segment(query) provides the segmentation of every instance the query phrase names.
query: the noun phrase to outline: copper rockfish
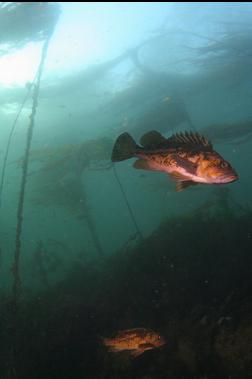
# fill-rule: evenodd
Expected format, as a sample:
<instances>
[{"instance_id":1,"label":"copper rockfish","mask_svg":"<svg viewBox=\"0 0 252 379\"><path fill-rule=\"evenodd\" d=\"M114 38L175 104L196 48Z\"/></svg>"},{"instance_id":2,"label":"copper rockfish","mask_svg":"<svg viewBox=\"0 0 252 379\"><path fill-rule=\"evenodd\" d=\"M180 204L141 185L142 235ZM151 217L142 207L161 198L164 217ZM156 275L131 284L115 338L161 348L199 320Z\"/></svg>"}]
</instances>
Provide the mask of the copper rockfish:
<instances>
[{"instance_id":1,"label":"copper rockfish","mask_svg":"<svg viewBox=\"0 0 252 379\"><path fill-rule=\"evenodd\" d=\"M169 138L166 138L156 131L150 131L142 136L140 140L141 146L137 145L133 138L127 133L121 134L117 139L114 146L112 154L112 162L120 161L134 157L138 158L132 166L137 169L160 171L168 173L172 179L176 181L176 190L180 191L188 187L199 183L208 184L220 184L233 182L238 179L238 175L229 163L221 155L214 151L211 142L197 133L189 132L179 133L174 135Z\"/></svg>"},{"instance_id":2,"label":"copper rockfish","mask_svg":"<svg viewBox=\"0 0 252 379\"><path fill-rule=\"evenodd\" d=\"M112 338L103 338L103 344L108 348L110 352L118 353L123 352L128 352L131 356L136 357L142 354L147 350L150 350L164 345L165 341L162 336L155 332L144 328L134 328L136 329L131 329L120 331Z\"/></svg>"}]
</instances>

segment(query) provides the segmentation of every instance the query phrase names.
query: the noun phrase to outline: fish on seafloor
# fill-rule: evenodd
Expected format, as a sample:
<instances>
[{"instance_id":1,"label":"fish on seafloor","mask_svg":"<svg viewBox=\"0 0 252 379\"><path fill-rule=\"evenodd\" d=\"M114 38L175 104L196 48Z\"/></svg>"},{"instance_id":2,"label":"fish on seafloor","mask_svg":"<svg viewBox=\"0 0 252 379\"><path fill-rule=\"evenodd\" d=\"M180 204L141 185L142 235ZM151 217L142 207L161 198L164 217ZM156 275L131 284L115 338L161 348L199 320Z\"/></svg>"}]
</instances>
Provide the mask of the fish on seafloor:
<instances>
[{"instance_id":1,"label":"fish on seafloor","mask_svg":"<svg viewBox=\"0 0 252 379\"><path fill-rule=\"evenodd\" d=\"M115 142L113 149L111 158L112 162L122 161L131 158L138 158L133 165L134 168L154 171L160 171L168 173L172 179L176 181L176 191L181 191L192 185L200 184L221 184L233 182L238 179L238 175L229 163L219 154L213 148L212 143L203 136L197 133L191 132L178 133L166 138L157 131L150 131L143 135L140 140L141 146L137 145L131 135L126 132L120 135Z\"/></svg>"},{"instance_id":2,"label":"fish on seafloor","mask_svg":"<svg viewBox=\"0 0 252 379\"><path fill-rule=\"evenodd\" d=\"M157 333L149 329L141 328L134 328L136 329L131 329L120 331L112 338L103 338L103 343L108 349L111 352L117 353L122 352L128 352L132 357L136 357L142 354L147 350L149 350L165 345L165 339Z\"/></svg>"}]
</instances>

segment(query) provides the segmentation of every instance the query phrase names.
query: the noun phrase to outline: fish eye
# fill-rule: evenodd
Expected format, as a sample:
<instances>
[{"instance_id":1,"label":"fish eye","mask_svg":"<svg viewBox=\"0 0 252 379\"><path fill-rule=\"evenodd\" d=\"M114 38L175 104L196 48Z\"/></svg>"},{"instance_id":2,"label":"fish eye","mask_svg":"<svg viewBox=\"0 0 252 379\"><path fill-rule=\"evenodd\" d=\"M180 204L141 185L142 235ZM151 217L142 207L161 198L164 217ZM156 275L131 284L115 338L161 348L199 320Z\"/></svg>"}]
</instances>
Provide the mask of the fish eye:
<instances>
[{"instance_id":1,"label":"fish eye","mask_svg":"<svg viewBox=\"0 0 252 379\"><path fill-rule=\"evenodd\" d=\"M221 161L221 165L220 163L221 168L226 168L230 165L225 161L223 161L222 163Z\"/></svg>"}]
</instances>

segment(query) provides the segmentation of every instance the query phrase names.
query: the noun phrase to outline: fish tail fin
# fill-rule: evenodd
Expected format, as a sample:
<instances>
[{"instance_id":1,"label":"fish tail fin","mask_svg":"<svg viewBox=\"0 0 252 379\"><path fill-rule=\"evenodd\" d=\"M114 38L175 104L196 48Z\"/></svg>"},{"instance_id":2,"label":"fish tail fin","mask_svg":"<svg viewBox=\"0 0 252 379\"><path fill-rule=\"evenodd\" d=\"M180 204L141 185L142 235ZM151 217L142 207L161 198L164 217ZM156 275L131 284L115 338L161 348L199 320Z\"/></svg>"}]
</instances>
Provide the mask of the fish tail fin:
<instances>
[{"instance_id":1,"label":"fish tail fin","mask_svg":"<svg viewBox=\"0 0 252 379\"><path fill-rule=\"evenodd\" d=\"M102 343L106 346L109 345L110 340L108 338L102 337L101 338Z\"/></svg>"},{"instance_id":2,"label":"fish tail fin","mask_svg":"<svg viewBox=\"0 0 252 379\"><path fill-rule=\"evenodd\" d=\"M128 159L133 157L138 147L131 135L125 132L118 137L114 145L111 158L112 162L116 162Z\"/></svg>"}]
</instances>

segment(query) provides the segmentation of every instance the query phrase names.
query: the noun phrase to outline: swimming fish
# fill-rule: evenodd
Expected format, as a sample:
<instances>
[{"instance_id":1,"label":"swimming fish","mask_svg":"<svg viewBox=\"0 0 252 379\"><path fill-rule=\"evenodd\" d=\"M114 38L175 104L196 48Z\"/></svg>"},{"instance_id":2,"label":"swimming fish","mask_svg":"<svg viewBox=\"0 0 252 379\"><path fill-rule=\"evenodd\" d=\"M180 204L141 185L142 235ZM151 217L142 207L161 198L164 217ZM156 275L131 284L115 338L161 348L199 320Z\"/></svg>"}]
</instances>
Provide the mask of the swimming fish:
<instances>
[{"instance_id":1,"label":"swimming fish","mask_svg":"<svg viewBox=\"0 0 252 379\"><path fill-rule=\"evenodd\" d=\"M198 184L221 184L233 182L238 179L238 175L229 163L219 154L213 150L212 143L203 136L193 132L187 132L174 134L170 138L166 138L156 131L150 131L142 136L140 140L141 146L137 145L133 138L128 133L124 133L119 136L115 142L111 158L112 162L116 162L135 157L138 158L133 165L134 168L154 171L160 171L168 173L171 178L176 181L176 191L181 191L190 186Z\"/></svg>"},{"instance_id":2,"label":"swimming fish","mask_svg":"<svg viewBox=\"0 0 252 379\"><path fill-rule=\"evenodd\" d=\"M112 338L103 338L103 344L110 350L108 351L116 353L123 352L128 352L131 356L136 357L140 355L146 351L146 350L150 350L161 346L165 344L164 338L154 331L143 328L136 328L117 332L117 334Z\"/></svg>"}]
</instances>

